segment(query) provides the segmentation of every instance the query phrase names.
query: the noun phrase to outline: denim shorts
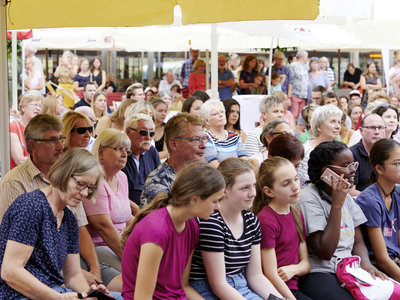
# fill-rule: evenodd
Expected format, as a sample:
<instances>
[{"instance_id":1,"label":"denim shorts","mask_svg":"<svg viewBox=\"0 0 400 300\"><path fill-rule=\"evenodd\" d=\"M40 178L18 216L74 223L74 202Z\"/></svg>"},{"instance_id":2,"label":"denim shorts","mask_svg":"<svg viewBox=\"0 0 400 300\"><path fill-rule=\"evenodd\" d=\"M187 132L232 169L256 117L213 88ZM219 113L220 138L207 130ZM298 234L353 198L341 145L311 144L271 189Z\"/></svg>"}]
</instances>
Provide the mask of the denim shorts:
<instances>
[{"instance_id":1,"label":"denim shorts","mask_svg":"<svg viewBox=\"0 0 400 300\"><path fill-rule=\"evenodd\" d=\"M227 275L226 280L228 284L235 288L245 299L252 300L264 300L262 298L252 291L250 289L247 284L244 274L236 274L234 275ZM219 299L212 291L207 279L202 280L190 280L190 286L196 290L199 294L207 300L217 300Z\"/></svg>"}]
</instances>

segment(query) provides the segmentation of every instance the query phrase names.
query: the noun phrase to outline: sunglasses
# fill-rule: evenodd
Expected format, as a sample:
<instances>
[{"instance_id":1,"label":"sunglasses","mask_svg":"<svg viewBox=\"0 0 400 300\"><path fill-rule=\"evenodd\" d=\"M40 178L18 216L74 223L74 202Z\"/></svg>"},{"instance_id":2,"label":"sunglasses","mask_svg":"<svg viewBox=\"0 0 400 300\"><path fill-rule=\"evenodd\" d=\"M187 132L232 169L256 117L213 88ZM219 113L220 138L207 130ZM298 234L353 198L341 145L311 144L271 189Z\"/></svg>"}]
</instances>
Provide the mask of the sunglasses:
<instances>
[{"instance_id":1,"label":"sunglasses","mask_svg":"<svg viewBox=\"0 0 400 300\"><path fill-rule=\"evenodd\" d=\"M142 130L138 130L130 127L128 127L132 130L139 133L139 135L144 136L150 135L150 137L153 137L155 135L155 131Z\"/></svg>"},{"instance_id":2,"label":"sunglasses","mask_svg":"<svg viewBox=\"0 0 400 300\"><path fill-rule=\"evenodd\" d=\"M93 131L93 127L89 126L91 127L82 127L74 128L70 131L73 132L77 132L79 134L84 134L88 131L90 133L94 132Z\"/></svg>"}]
</instances>

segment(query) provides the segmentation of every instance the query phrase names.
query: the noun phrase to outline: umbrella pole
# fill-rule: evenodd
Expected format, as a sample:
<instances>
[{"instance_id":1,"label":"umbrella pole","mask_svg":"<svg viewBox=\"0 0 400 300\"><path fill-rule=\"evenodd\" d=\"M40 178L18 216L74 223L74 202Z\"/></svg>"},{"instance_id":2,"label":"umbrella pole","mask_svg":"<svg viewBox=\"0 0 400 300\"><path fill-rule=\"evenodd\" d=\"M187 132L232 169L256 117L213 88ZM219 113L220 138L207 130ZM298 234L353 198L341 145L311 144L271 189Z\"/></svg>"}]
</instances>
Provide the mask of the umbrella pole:
<instances>
[{"instance_id":1,"label":"umbrella pole","mask_svg":"<svg viewBox=\"0 0 400 300\"><path fill-rule=\"evenodd\" d=\"M17 109L18 99L18 85L17 54L17 33L16 31L12 31L12 107L13 109ZM22 90L24 90L24 85L23 87L24 81L23 83L24 79L22 79Z\"/></svg>"},{"instance_id":2,"label":"umbrella pole","mask_svg":"<svg viewBox=\"0 0 400 300\"><path fill-rule=\"evenodd\" d=\"M0 0L0 44L0 74L5 75L0 77L0 141L4 142L4 145L1 149L0 153L1 171L1 175L3 179L5 174L9 170L10 166L10 155L9 126L9 115L8 92L8 81L7 58L7 52L6 29L7 29L6 22L6 11L7 7L5 3L6 0Z\"/></svg>"},{"instance_id":3,"label":"umbrella pole","mask_svg":"<svg viewBox=\"0 0 400 300\"><path fill-rule=\"evenodd\" d=\"M269 69L268 76L268 95L270 95L271 87L271 82L272 66L273 49L273 47L274 37L271 37L270 53L269 58L269 66L268 71Z\"/></svg>"},{"instance_id":4,"label":"umbrella pole","mask_svg":"<svg viewBox=\"0 0 400 300\"><path fill-rule=\"evenodd\" d=\"M215 23L211 25L211 98L214 99L219 99L218 88L218 36L216 24Z\"/></svg>"}]
</instances>

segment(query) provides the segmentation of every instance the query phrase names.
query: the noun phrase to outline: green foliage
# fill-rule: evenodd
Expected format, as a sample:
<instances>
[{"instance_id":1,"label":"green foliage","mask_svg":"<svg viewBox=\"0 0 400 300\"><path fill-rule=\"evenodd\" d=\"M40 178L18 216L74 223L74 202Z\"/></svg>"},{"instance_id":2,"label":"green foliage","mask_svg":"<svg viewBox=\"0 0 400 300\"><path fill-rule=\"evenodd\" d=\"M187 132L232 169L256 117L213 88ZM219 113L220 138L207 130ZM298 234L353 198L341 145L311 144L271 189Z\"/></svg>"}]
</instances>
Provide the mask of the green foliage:
<instances>
[{"instance_id":1,"label":"green foliage","mask_svg":"<svg viewBox=\"0 0 400 300\"><path fill-rule=\"evenodd\" d=\"M12 40L7 40L7 50L8 60L11 61L12 51ZM21 40L17 40L17 56L19 56L21 55L22 47L22 42Z\"/></svg>"}]
</instances>

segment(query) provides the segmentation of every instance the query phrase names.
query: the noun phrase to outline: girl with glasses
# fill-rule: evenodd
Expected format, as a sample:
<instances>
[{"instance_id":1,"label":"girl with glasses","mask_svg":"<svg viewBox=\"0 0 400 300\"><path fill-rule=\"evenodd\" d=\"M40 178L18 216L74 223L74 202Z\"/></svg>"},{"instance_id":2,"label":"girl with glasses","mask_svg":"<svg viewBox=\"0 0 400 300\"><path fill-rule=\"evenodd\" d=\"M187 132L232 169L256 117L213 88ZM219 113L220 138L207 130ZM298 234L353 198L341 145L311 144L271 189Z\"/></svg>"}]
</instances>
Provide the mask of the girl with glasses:
<instances>
[{"instance_id":1,"label":"girl with glasses","mask_svg":"<svg viewBox=\"0 0 400 300\"><path fill-rule=\"evenodd\" d=\"M392 139L383 139L376 142L372 147L370 153L370 161L373 168L370 179L373 184L367 188L357 197L356 201L363 211L367 219L364 227L367 247L370 255L371 261L375 262L376 266L392 278L398 281L400 280L400 259L399 238L398 233L400 229L400 194L395 184L400 184L400 144Z\"/></svg>"},{"instance_id":2,"label":"girl with glasses","mask_svg":"<svg viewBox=\"0 0 400 300\"><path fill-rule=\"evenodd\" d=\"M345 144L337 141L330 141L319 144L310 154L308 162L308 175L312 184L301 190L299 198L299 206L304 216L305 225L306 241L309 248L310 273L299 280L300 291L313 299L350 299L354 299L350 292L343 288L336 276L336 264L340 262L339 258L345 258L355 255L361 257L361 267L372 275L382 278L387 277L371 264L360 227L367 221L361 209L354 201L349 193L354 181L356 166L353 162L353 157L352 153ZM340 176L329 185L322 180L321 175L328 168Z\"/></svg>"}]
</instances>

